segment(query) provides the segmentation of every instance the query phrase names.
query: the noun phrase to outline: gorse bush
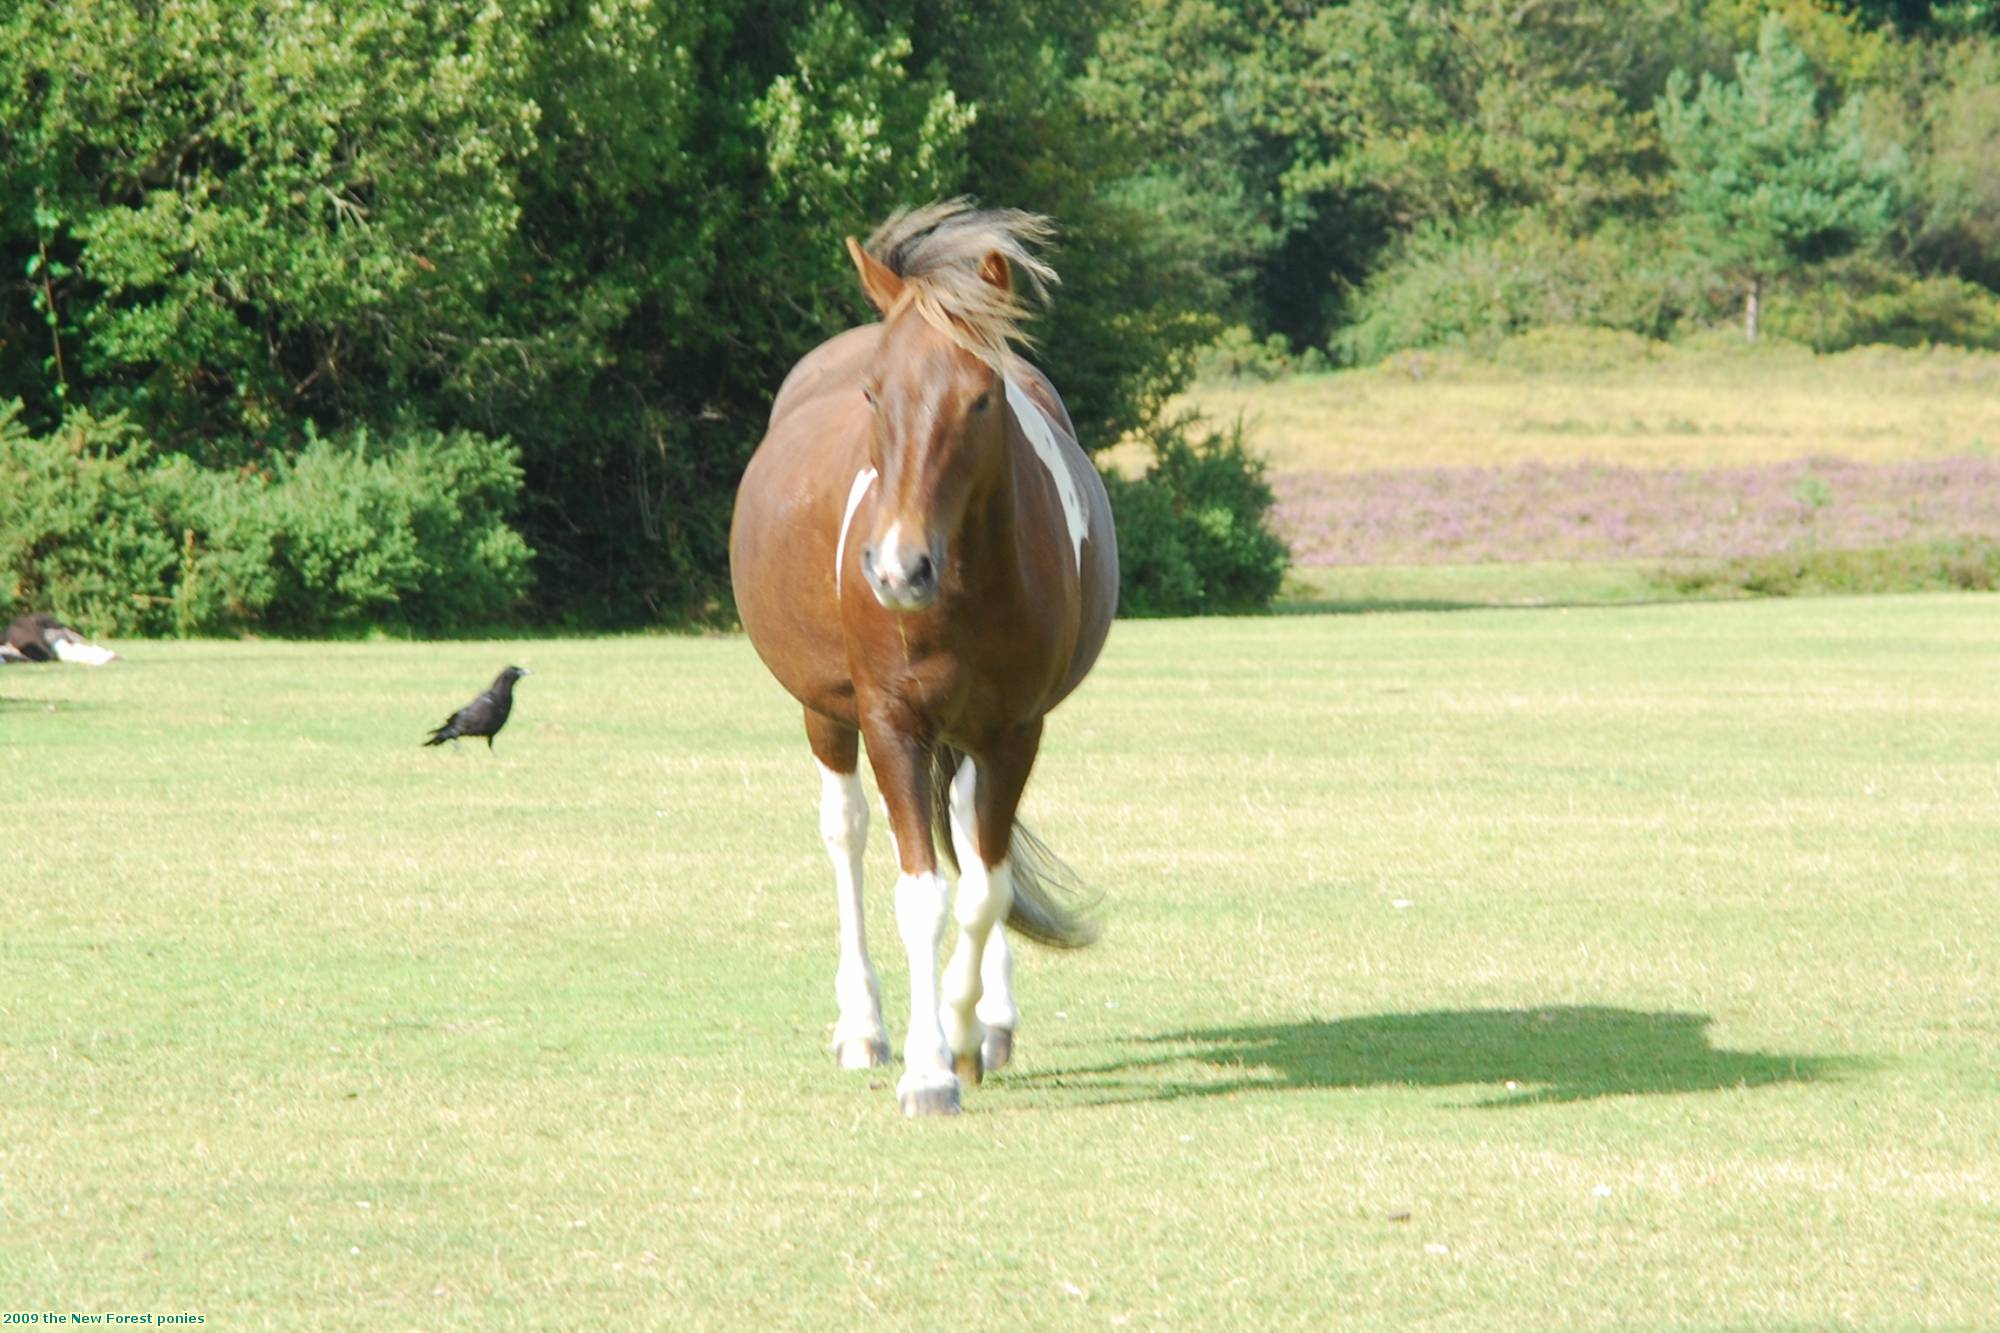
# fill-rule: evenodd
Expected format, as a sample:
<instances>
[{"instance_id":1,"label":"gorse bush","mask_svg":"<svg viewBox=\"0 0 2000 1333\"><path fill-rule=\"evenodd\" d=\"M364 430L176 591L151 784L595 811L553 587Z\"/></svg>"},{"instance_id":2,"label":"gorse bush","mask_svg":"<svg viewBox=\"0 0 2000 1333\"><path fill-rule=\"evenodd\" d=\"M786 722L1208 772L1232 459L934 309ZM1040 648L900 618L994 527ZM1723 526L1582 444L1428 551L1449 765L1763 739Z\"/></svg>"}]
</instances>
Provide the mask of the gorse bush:
<instances>
[{"instance_id":1,"label":"gorse bush","mask_svg":"<svg viewBox=\"0 0 2000 1333\"><path fill-rule=\"evenodd\" d=\"M1138 481L1111 474L1106 479L1117 524L1121 570L1120 612L1125 615L1160 616L1259 611L1267 607L1280 586L1289 561L1288 549L1267 524L1274 495L1264 479L1264 465L1246 449L1240 421L1227 431L1196 437L1197 418L1182 417L1161 427L1152 438L1155 460Z\"/></svg>"},{"instance_id":2,"label":"gorse bush","mask_svg":"<svg viewBox=\"0 0 2000 1333\"><path fill-rule=\"evenodd\" d=\"M100 420L78 412L45 438L28 433L11 404L0 411L0 609L46 609L103 634L183 635L252 629L311 632L378 626L434 632L490 624L506 616L527 590L531 551L507 523L520 495L521 473L512 445L470 434L412 430L378 439L364 430L328 440L312 436L296 455L230 470L200 468L181 456L159 456L123 418Z\"/></svg>"}]
</instances>

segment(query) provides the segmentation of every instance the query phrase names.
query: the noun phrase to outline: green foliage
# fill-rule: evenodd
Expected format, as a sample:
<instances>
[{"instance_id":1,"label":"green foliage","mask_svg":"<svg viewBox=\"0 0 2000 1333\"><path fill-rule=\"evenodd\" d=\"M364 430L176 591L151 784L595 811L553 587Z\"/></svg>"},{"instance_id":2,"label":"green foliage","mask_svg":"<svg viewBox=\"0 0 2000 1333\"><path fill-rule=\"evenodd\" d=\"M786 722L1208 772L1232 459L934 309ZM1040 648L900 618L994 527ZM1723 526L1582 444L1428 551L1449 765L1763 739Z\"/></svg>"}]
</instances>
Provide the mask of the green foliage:
<instances>
[{"instance_id":1,"label":"green foliage","mask_svg":"<svg viewBox=\"0 0 2000 1333\"><path fill-rule=\"evenodd\" d=\"M751 106L751 121L763 131L773 199L799 199L805 208L837 223L848 219L855 190L884 191L901 200L933 197L963 177L965 136L976 116L935 73L913 80L906 66L913 49L908 34L893 29L884 41L874 42L856 14L837 2L820 10L796 35L792 57L796 72L779 75Z\"/></svg>"},{"instance_id":2,"label":"green foliage","mask_svg":"<svg viewBox=\"0 0 2000 1333\"><path fill-rule=\"evenodd\" d=\"M1913 143L1918 163L1911 249L1918 263L1929 269L1951 272L2000 291L2000 41L1964 42L1938 54L1936 69L1920 68L1920 82L1908 92L1917 123Z\"/></svg>"},{"instance_id":3,"label":"green foliage","mask_svg":"<svg viewBox=\"0 0 2000 1333\"><path fill-rule=\"evenodd\" d=\"M1702 321L1758 281L1878 244L1893 227L1915 230L1914 257L1992 286L1988 164L2000 160L2000 140L1990 133L1993 42L1967 42L1947 58L1814 0L1729 0L1694 8L1641 3L1502 6L1463 0L1415 7L1378 0L1323 6L1272 5L1255 0L1150 0L1106 35L1080 91L1096 122L1133 151L1114 192L1151 212L1191 285L1259 342L1273 333L1366 360L1402 346L1491 339L1548 322L1591 322L1656 336ZM1863 118L1861 93L1879 97L1896 79L1909 79L1919 130L1903 135L1908 163ZM1678 202L1690 247L1665 234ZM1907 31L1966 31L1929 17Z\"/></svg>"},{"instance_id":4,"label":"green foliage","mask_svg":"<svg viewBox=\"0 0 2000 1333\"><path fill-rule=\"evenodd\" d=\"M1855 260L1835 265L1791 294L1772 312L1768 328L1777 335L1826 352L1877 343L1911 347L1939 343L1994 350L2000 348L2000 296L1982 286L1951 275L1921 276L1878 260Z\"/></svg>"},{"instance_id":5,"label":"green foliage","mask_svg":"<svg viewBox=\"0 0 2000 1333\"><path fill-rule=\"evenodd\" d=\"M1370 191L1399 225L1477 219L1492 212L1537 207L1583 229L1613 212L1643 210L1659 191L1647 167L1657 148L1644 102L1634 95L1654 80L1666 26L1657 7L1640 3L1542 5L1519 9L1467 1L1417 13L1389 0L1319 8L1300 28L1302 66L1316 86L1299 94L1331 97L1333 104L1298 114L1318 119L1320 158L1302 158L1288 176L1288 188L1308 193L1323 188Z\"/></svg>"},{"instance_id":6,"label":"green foliage","mask_svg":"<svg viewBox=\"0 0 2000 1333\"><path fill-rule=\"evenodd\" d=\"M1331 348L1352 361L1453 342L1488 347L1538 326L1594 325L1656 338L1703 320L1753 276L1810 293L1813 264L1850 252L1897 271L1864 281L1847 270L1777 324L1812 340L1984 338L1983 288L2000 290L2000 54L1982 1L1837 9L1818 0L1722 0L1692 8L1645 0L1303 5L1257 0L1026 0L1005 6L890 0L591 0L306 0L258 9L233 0L82 1L0 7L0 272L0 401L18 398L28 431L125 431L147 460L88 482L107 495L173 484L204 495L232 467L277 472L328 440L507 437L519 447L520 491L509 521L538 553L535 616L591 624L726 617L726 536L731 492L784 371L829 333L868 317L839 244L902 204L963 192L1054 216L1063 286L1035 330L1087 448L1150 429L1208 347L1208 366L1254 376L1311 363L1290 349ZM259 582L276 564L249 558L239 579L200 531L165 555L134 547L131 581L169 580L181 624L252 623L268 608L313 604ZM386 539L381 555L352 561L358 588L328 624L411 610L407 555ZM381 501L373 471L347 466L339 512L394 525L419 520ZM1669 241L1677 197L1695 255ZM204 570L190 594L168 567ZM322 530L325 552L361 549ZM1901 142L1910 168L1871 144Z\"/></svg>"},{"instance_id":7,"label":"green foliage","mask_svg":"<svg viewBox=\"0 0 2000 1333\"><path fill-rule=\"evenodd\" d=\"M1822 115L1813 67L1777 15L1769 15L1760 27L1757 49L1737 56L1735 82L1727 84L1704 75L1696 93L1678 70L1657 105L1663 139L1675 165L1675 182L1685 221L1698 253L1716 268L1754 283L1863 248L1887 232L1907 165L1898 150L1874 151L1862 130L1860 101L1850 98L1830 117Z\"/></svg>"},{"instance_id":8,"label":"green foliage","mask_svg":"<svg viewBox=\"0 0 2000 1333\"><path fill-rule=\"evenodd\" d=\"M1185 416L1162 425L1151 437L1154 460L1140 480L1106 476L1118 529L1121 570L1120 610L1125 615L1151 616L1249 612L1266 609L1283 580L1290 552L1267 524L1274 496L1264 480L1264 465L1246 449L1241 421L1226 432L1197 436L1198 420Z\"/></svg>"},{"instance_id":9,"label":"green foliage","mask_svg":"<svg viewBox=\"0 0 2000 1333\"><path fill-rule=\"evenodd\" d=\"M126 410L140 429L225 450L247 433L295 430L299 417L373 410L394 390L449 373L463 345L487 329L485 282L511 243L516 211L503 164L531 143L537 108L505 72L522 63L528 32L475 5L306 4L249 10L232 0L173 0L140 8L114 0L78 0L52 15L43 5L14 6L0 22L0 114L9 150L0 156L0 197L12 198L5 230L23 235L19 210L34 202L37 244L50 258L52 312L74 327L65 386L99 412ZM47 378L16 360L0 368L0 392L24 395L32 418L49 421L54 401Z\"/></svg>"},{"instance_id":10,"label":"green foliage","mask_svg":"<svg viewBox=\"0 0 2000 1333\"><path fill-rule=\"evenodd\" d=\"M1661 193L1648 100L1664 76L1670 24L1655 5L1558 3L1521 8L1462 2L1420 7L1374 0L1334 6L1275 5L1256 0L1160 0L1135 6L1131 17L1104 37L1081 94L1100 124L1133 147L1131 171L1118 188L1150 209L1187 263L1225 287L1219 309L1297 342L1320 345L1344 314L1344 290L1365 280L1379 250L1401 231L1424 222L1481 225L1488 216L1533 207L1586 230L1616 212L1650 212Z\"/></svg>"},{"instance_id":11,"label":"green foliage","mask_svg":"<svg viewBox=\"0 0 2000 1333\"><path fill-rule=\"evenodd\" d=\"M268 482L254 476L237 496L246 514L212 513L211 526L234 520L247 548L271 551L271 580L260 619L274 629L308 632L385 623L432 631L493 623L507 614L526 588L530 551L507 523L522 481L512 446L468 434L412 430L378 441L363 428L339 439L313 439L296 458L276 464Z\"/></svg>"},{"instance_id":12,"label":"green foliage","mask_svg":"<svg viewBox=\"0 0 2000 1333\"><path fill-rule=\"evenodd\" d=\"M172 500L175 487L159 485L147 466L150 452L128 422L118 418L101 420L79 411L46 440L32 435L21 420L19 403L0 404L0 595L0 611L52 610L99 633L113 634L169 628L179 556Z\"/></svg>"},{"instance_id":13,"label":"green foliage","mask_svg":"<svg viewBox=\"0 0 2000 1333\"><path fill-rule=\"evenodd\" d=\"M1198 374L1204 379L1249 379L1268 383L1292 374L1313 374L1329 369L1326 358L1316 347L1295 355L1283 335L1274 333L1258 340L1245 325L1234 325L1225 329L1216 339L1201 350L1197 363Z\"/></svg>"},{"instance_id":14,"label":"green foliage","mask_svg":"<svg viewBox=\"0 0 2000 1333\"><path fill-rule=\"evenodd\" d=\"M269 468L203 469L181 456L160 456L125 418L100 420L78 412L47 438L32 436L11 404L0 417L0 589L15 607L52 610L104 634L192 634L252 628L308 633L382 625L426 631L485 626L506 617L526 591L530 551L508 524L521 485L520 468L511 445L466 434L408 430L378 442L363 430L339 439L311 439L295 458L277 460Z\"/></svg>"},{"instance_id":15,"label":"green foliage","mask_svg":"<svg viewBox=\"0 0 2000 1333\"><path fill-rule=\"evenodd\" d=\"M1589 324L1655 338L1667 336L1701 297L1680 256L1657 225L1633 226L1614 221L1583 237L1574 236L1541 214L1521 214L1499 228L1466 233L1443 227L1424 227L1412 234L1355 300L1355 322L1342 331L1337 346L1343 361L1368 365L1402 349L1456 344L1487 353L1514 334L1538 327Z\"/></svg>"},{"instance_id":16,"label":"green foliage","mask_svg":"<svg viewBox=\"0 0 2000 1333\"><path fill-rule=\"evenodd\" d=\"M1183 381L1213 323L1160 274L1144 218L1100 190L1110 161L1079 128L1069 89L1107 17L1108 3L1042 0L989 13L896 0L789 0L664 7L645 0L536 0L500 7L477 0L307 0L251 13L233 0L85 1L0 11L0 263L25 280L0 287L0 396L20 397L30 426L52 431L72 407L124 418L163 450L207 467L257 463L351 431L464 430L518 442L525 489L516 520L540 556L541 615L598 622L723 614L729 498L779 380L801 353L866 314L839 244L900 205L975 188L987 201L1051 212L1064 227L1062 299L1039 331L1085 441L1101 447L1148 420Z\"/></svg>"},{"instance_id":17,"label":"green foliage","mask_svg":"<svg viewBox=\"0 0 2000 1333\"><path fill-rule=\"evenodd\" d=\"M1860 550L1804 551L1662 570L1657 576L1657 583L1679 596L1712 596L1734 594L1757 596L1853 595L1937 591L1990 591L2000 587L2000 542L1967 539Z\"/></svg>"}]
</instances>

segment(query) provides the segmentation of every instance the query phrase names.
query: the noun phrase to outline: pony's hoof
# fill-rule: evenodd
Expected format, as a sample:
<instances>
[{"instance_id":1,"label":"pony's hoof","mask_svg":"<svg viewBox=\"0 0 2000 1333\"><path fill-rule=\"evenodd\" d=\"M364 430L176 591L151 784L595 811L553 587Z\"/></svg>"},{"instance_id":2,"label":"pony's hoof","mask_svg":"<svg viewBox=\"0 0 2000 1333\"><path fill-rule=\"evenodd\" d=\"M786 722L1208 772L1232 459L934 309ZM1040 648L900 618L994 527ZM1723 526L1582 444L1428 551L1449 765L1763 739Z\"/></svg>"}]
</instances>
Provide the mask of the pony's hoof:
<instances>
[{"instance_id":1,"label":"pony's hoof","mask_svg":"<svg viewBox=\"0 0 2000 1333\"><path fill-rule=\"evenodd\" d=\"M907 1076L898 1090L899 1107L906 1117L957 1115L961 1110L960 1087L957 1078L947 1078L932 1082L912 1082Z\"/></svg>"},{"instance_id":2,"label":"pony's hoof","mask_svg":"<svg viewBox=\"0 0 2000 1333\"><path fill-rule=\"evenodd\" d=\"M1011 1063L1013 1044L1013 1034L1010 1028L990 1027L986 1031L981 1046L980 1055L984 1068L988 1070L999 1070Z\"/></svg>"},{"instance_id":3,"label":"pony's hoof","mask_svg":"<svg viewBox=\"0 0 2000 1333\"><path fill-rule=\"evenodd\" d=\"M835 1048L836 1059L840 1068L847 1070L864 1070L888 1065L890 1058L890 1051L887 1041L882 1039L850 1038L838 1043Z\"/></svg>"},{"instance_id":4,"label":"pony's hoof","mask_svg":"<svg viewBox=\"0 0 2000 1333\"><path fill-rule=\"evenodd\" d=\"M962 1086L978 1086L983 1080L983 1068L981 1052L976 1050L965 1054L956 1055L954 1059L954 1071Z\"/></svg>"}]
</instances>

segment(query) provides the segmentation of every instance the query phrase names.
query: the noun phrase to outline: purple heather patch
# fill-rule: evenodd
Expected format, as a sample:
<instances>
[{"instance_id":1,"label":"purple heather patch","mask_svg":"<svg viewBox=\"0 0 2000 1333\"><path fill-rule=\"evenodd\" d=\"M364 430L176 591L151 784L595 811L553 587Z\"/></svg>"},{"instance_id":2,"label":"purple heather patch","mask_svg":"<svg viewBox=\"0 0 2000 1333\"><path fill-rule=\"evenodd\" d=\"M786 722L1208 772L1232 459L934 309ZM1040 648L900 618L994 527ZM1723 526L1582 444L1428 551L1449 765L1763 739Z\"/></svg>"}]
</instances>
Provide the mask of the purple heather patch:
<instances>
[{"instance_id":1,"label":"purple heather patch","mask_svg":"<svg viewBox=\"0 0 2000 1333\"><path fill-rule=\"evenodd\" d=\"M1387 565L1757 557L1806 550L1859 550L1935 540L2000 537L2000 459L1970 456L1942 460L1872 464L1827 458L1695 471L1591 464L1389 469L1350 473L1276 472L1269 479L1277 498L1273 522L1301 565Z\"/></svg>"}]
</instances>

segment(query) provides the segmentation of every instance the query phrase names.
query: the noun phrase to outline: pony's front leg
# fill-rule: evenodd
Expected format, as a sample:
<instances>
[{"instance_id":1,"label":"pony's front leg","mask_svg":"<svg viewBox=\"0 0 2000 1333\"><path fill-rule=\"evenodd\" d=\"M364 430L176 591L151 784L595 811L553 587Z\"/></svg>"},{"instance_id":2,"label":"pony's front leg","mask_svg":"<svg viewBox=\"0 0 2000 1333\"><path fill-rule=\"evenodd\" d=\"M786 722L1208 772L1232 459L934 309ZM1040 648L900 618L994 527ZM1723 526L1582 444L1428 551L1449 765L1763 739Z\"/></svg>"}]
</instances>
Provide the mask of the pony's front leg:
<instances>
[{"instance_id":1,"label":"pony's front leg","mask_svg":"<svg viewBox=\"0 0 2000 1333\"><path fill-rule=\"evenodd\" d=\"M1002 925L1013 903L1014 889L1010 852L1014 815L1038 746L1040 726L1036 723L1010 736L1006 743L992 748L983 763L966 758L952 782L949 804L952 834L960 871L955 913L959 931L944 973L941 1021L959 1078L977 1083L986 1068L999 1068L1010 1060L1018 1014L1012 994L1011 957Z\"/></svg>"},{"instance_id":2,"label":"pony's front leg","mask_svg":"<svg viewBox=\"0 0 2000 1333\"><path fill-rule=\"evenodd\" d=\"M951 1069L951 1058L940 1023L937 984L939 948L947 918L948 888L937 869L929 822L930 790L927 769L918 744L907 734L887 726L868 729L866 738L870 759L890 817L900 870L895 892L898 927L909 961L910 1012L904 1047L905 1071L898 1084L898 1104L906 1116L953 1114L960 1110L960 1082Z\"/></svg>"},{"instance_id":3,"label":"pony's front leg","mask_svg":"<svg viewBox=\"0 0 2000 1333\"><path fill-rule=\"evenodd\" d=\"M889 1063L888 1036L882 1020L879 983L868 954L862 888L862 873L869 815L858 772L858 739L855 731L808 712L807 730L821 776L819 825L834 871L839 927L839 959L834 986L839 1013L832 1040L833 1053L843 1069L864 1069Z\"/></svg>"}]
</instances>

